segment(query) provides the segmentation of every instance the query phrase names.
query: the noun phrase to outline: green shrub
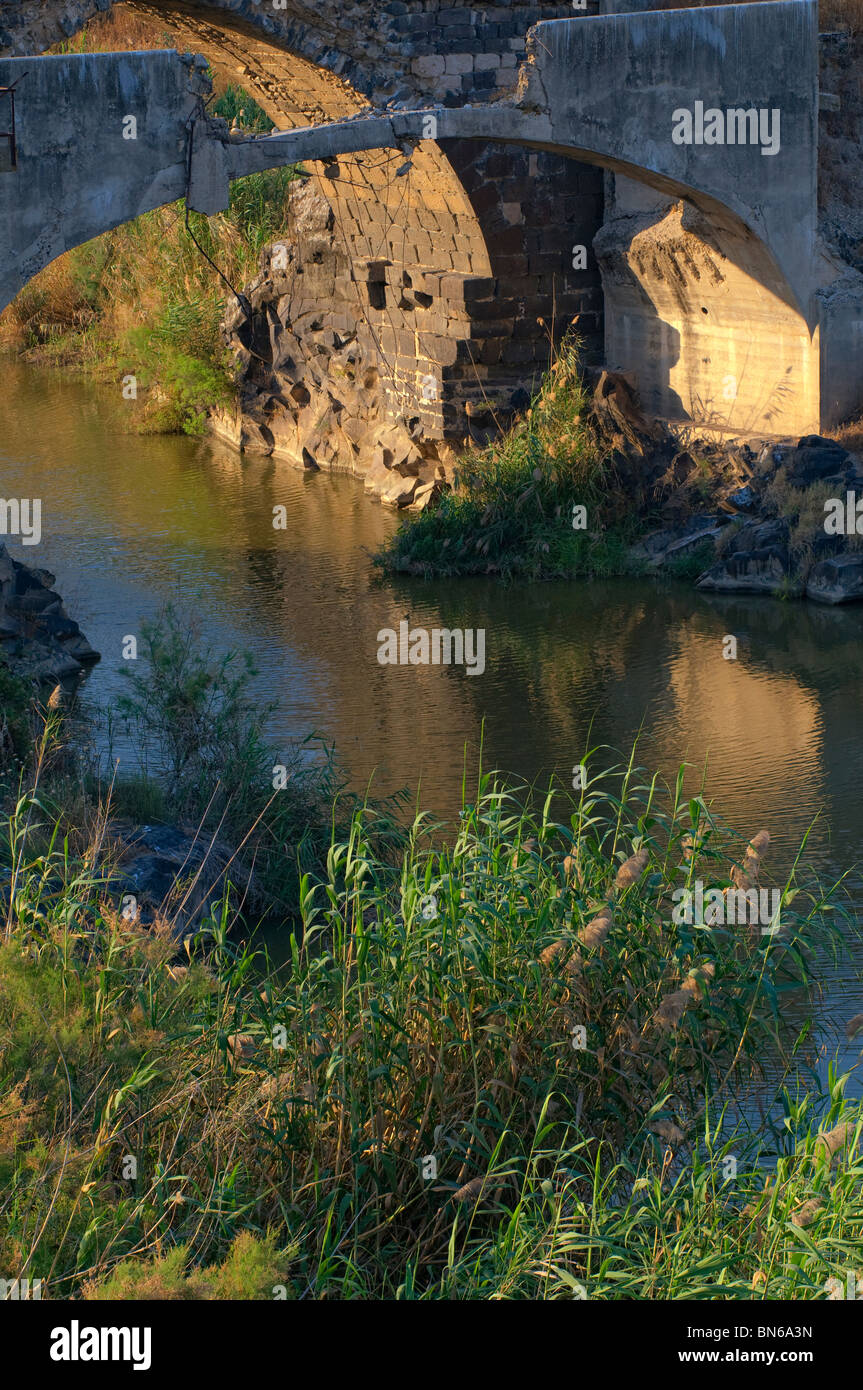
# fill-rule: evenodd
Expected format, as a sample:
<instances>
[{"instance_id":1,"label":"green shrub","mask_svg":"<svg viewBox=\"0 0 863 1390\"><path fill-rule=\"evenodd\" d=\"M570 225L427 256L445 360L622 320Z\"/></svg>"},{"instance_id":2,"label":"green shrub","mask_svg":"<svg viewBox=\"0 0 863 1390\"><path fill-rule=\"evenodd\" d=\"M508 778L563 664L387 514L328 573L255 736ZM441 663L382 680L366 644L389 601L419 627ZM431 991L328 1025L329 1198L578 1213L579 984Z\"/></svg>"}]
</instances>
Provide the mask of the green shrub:
<instances>
[{"instance_id":1,"label":"green shrub","mask_svg":"<svg viewBox=\"0 0 863 1390\"><path fill-rule=\"evenodd\" d=\"M203 1269L188 1266L189 1248L180 1245L163 1256L148 1261L140 1259L123 1261L104 1282L88 1284L84 1295L91 1300L258 1300L271 1299L287 1287L284 1282L291 1262L276 1251L272 1234L259 1239L247 1231L236 1237L222 1263Z\"/></svg>"},{"instance_id":2,"label":"green shrub","mask_svg":"<svg viewBox=\"0 0 863 1390\"><path fill-rule=\"evenodd\" d=\"M143 623L141 643L134 671L126 664L121 671L130 689L118 699L118 713L140 764L131 777L124 768L119 779L117 807L150 821L161 813L173 820L186 820L225 835L243 847L237 871L254 863L258 904L292 912L298 908L300 875L324 857L335 817L339 825L350 816L354 798L344 793L344 779L331 749L314 734L277 755L266 744L266 726L274 705L261 702L255 688L257 672L249 653L230 652L218 657L201 640L196 622L167 604L154 623Z\"/></svg>"},{"instance_id":3,"label":"green shrub","mask_svg":"<svg viewBox=\"0 0 863 1390\"><path fill-rule=\"evenodd\" d=\"M236 119L243 129L251 133L269 133L272 127L272 122L267 116L265 112L246 90L239 85L229 84L212 105L213 114L226 120L231 124Z\"/></svg>"}]
</instances>

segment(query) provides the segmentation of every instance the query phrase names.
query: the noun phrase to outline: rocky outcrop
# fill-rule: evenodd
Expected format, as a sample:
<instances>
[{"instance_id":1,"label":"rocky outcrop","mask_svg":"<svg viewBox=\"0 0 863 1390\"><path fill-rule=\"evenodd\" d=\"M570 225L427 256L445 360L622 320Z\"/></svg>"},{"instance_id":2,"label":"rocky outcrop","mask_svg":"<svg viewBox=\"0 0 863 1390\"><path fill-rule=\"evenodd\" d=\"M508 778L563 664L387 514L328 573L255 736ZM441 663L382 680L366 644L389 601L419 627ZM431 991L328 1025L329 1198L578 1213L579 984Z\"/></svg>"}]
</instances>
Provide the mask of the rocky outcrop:
<instances>
[{"instance_id":1,"label":"rocky outcrop","mask_svg":"<svg viewBox=\"0 0 863 1390\"><path fill-rule=\"evenodd\" d=\"M425 437L419 418L397 414L388 398L388 379L380 370L379 352L365 322L351 275L351 265L335 227L333 211L310 182L298 188L293 199L295 238L266 248L261 272L245 290L253 312L250 320L238 304L232 307L224 324L226 342L235 355L241 380L236 408L215 412L211 424L216 433L244 452L268 455L302 469L349 473L362 479L368 492L390 506L423 508L452 477L456 454L446 442Z\"/></svg>"},{"instance_id":2,"label":"rocky outcrop","mask_svg":"<svg viewBox=\"0 0 863 1390\"><path fill-rule=\"evenodd\" d=\"M46 570L31 567L10 557L4 545L0 544L0 660L17 674L44 687L76 682L100 657L65 610L61 597L54 589L55 577Z\"/></svg>"},{"instance_id":3,"label":"rocky outcrop","mask_svg":"<svg viewBox=\"0 0 863 1390\"><path fill-rule=\"evenodd\" d=\"M691 440L687 449L672 449L665 471L657 470L655 455L643 474L650 486L626 493L645 517L658 508L666 522L660 529L649 531L631 551L632 558L650 570L675 570L676 563L694 556L696 564L712 560L697 578L697 587L706 591L800 597L831 604L863 600L863 553L857 550L856 526L848 534L824 523L839 510L844 522L849 496L863 500L863 461L833 439L811 435L794 440L733 439L724 443ZM655 447L659 457L669 458L668 439L674 436L668 431Z\"/></svg>"},{"instance_id":4,"label":"rocky outcrop","mask_svg":"<svg viewBox=\"0 0 863 1390\"><path fill-rule=\"evenodd\" d=\"M805 596L817 602L832 604L863 600L863 553L846 553L819 562L810 570L806 583Z\"/></svg>"},{"instance_id":5,"label":"rocky outcrop","mask_svg":"<svg viewBox=\"0 0 863 1390\"><path fill-rule=\"evenodd\" d=\"M790 530L787 520L777 519L759 523L747 521L732 539L721 559L698 580L698 588L723 592L727 591L789 596L799 596L803 588L802 580L793 574L790 558L789 536Z\"/></svg>"},{"instance_id":6,"label":"rocky outcrop","mask_svg":"<svg viewBox=\"0 0 863 1390\"><path fill-rule=\"evenodd\" d=\"M863 599L863 557L848 549L854 539L819 526L809 535L795 535L795 527L809 490L817 488L810 511L821 521L824 495L831 493L843 501L848 491L863 494L863 469L853 455L835 440L811 435L797 440L764 445L755 459L751 481L747 486L744 512L755 511L758 515L740 522L721 546L720 558L697 579L700 589L723 592L764 593L792 597L805 596L827 604ZM785 514L777 514L776 496L786 495ZM769 485L781 479L781 486L771 493ZM725 500L733 503L735 493Z\"/></svg>"},{"instance_id":7,"label":"rocky outcrop","mask_svg":"<svg viewBox=\"0 0 863 1390\"><path fill-rule=\"evenodd\" d=\"M107 878L108 892L127 920L148 927L159 921L170 922L172 934L179 939L199 929L228 890L227 874L233 863L233 887L238 887L236 857L226 844L196 831L169 825L151 825L129 827L114 823L110 829L118 850L118 865ZM238 897L244 897L250 889L248 881L240 886Z\"/></svg>"}]
</instances>

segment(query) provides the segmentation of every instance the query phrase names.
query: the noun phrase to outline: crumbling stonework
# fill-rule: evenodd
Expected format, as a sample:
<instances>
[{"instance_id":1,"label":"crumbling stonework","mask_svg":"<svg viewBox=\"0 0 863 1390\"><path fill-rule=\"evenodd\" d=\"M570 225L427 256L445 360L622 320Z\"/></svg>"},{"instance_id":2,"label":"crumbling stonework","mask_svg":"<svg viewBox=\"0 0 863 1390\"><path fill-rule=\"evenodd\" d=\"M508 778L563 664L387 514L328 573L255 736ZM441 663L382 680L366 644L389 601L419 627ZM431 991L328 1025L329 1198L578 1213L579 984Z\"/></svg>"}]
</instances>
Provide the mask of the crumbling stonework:
<instances>
[{"instance_id":1,"label":"crumbling stonework","mask_svg":"<svg viewBox=\"0 0 863 1390\"><path fill-rule=\"evenodd\" d=\"M216 432L243 451L270 455L306 469L348 472L363 479L367 490L394 507L425 507L445 480L451 480L454 454L446 445L427 436L419 416L394 420L380 367L379 341L356 304L349 257L335 231L333 210L310 179L297 186L293 198L295 239L267 248L261 273L246 290L254 313L249 321L237 306L231 310L225 324L227 339L240 364L242 382L236 409L217 413L213 421ZM406 274L402 293L407 300L415 292Z\"/></svg>"}]
</instances>

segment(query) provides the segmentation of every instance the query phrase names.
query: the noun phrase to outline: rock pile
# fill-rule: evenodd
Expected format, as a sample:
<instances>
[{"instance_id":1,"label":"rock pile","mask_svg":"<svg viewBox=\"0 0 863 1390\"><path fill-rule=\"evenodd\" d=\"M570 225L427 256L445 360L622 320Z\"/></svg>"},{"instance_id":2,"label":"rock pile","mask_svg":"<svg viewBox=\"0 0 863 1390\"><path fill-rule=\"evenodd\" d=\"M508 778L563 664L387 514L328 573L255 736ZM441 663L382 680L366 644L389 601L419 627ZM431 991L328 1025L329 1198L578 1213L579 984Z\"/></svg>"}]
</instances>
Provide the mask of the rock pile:
<instances>
[{"instance_id":1,"label":"rock pile","mask_svg":"<svg viewBox=\"0 0 863 1390\"><path fill-rule=\"evenodd\" d=\"M633 551L633 557L656 570L701 549L713 552L713 561L696 579L700 590L803 597L830 604L863 599L863 548L857 551L857 526L839 532L825 525L826 517L851 495L863 504L863 462L834 439L811 435L794 440L732 439L723 442L689 441L687 448L669 446L673 437L664 425L646 431L636 403L612 373L604 373L594 394L590 420L604 422L611 459L622 480L643 458L640 475L624 490L643 516L658 511L664 524L644 537Z\"/></svg>"},{"instance_id":2,"label":"rock pile","mask_svg":"<svg viewBox=\"0 0 863 1390\"><path fill-rule=\"evenodd\" d=\"M76 623L67 614L60 595L54 590L55 577L46 570L32 567L11 558L4 545L0 544L0 660L17 674L46 687L78 680L87 668L99 661L100 655L91 646Z\"/></svg>"},{"instance_id":3,"label":"rock pile","mask_svg":"<svg viewBox=\"0 0 863 1390\"><path fill-rule=\"evenodd\" d=\"M721 546L720 558L698 579L698 587L706 590L763 593L792 597L804 596L824 603L838 603L863 598L863 553L854 552L855 535L830 533L825 527L825 498L844 499L849 492L863 498L863 467L858 459L836 441L818 436L806 436L793 443L765 444L753 459L752 477L746 488L746 511L759 513L741 523ZM800 517L804 509L811 513L810 530L800 527Z\"/></svg>"},{"instance_id":4,"label":"rock pile","mask_svg":"<svg viewBox=\"0 0 863 1390\"><path fill-rule=\"evenodd\" d=\"M169 922L172 934L178 940L200 928L227 892L229 869L234 865L232 880L235 890L240 872L234 855L224 842L191 829L168 825L133 826L114 822L109 828L119 851L119 865L108 875L107 889L128 921L150 926L159 921ZM248 879L240 884L240 897L244 897L249 891Z\"/></svg>"}]
</instances>

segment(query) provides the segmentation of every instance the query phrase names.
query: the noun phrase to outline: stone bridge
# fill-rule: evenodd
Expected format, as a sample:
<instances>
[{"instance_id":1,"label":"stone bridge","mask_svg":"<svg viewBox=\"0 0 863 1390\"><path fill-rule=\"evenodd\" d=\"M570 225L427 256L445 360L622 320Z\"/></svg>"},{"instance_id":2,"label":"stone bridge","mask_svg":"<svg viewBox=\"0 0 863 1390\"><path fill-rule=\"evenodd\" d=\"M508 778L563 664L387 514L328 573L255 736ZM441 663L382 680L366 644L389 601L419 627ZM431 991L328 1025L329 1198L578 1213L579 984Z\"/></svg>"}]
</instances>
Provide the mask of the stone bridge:
<instances>
[{"instance_id":1,"label":"stone bridge","mask_svg":"<svg viewBox=\"0 0 863 1390\"><path fill-rule=\"evenodd\" d=\"M237 2L205 6L165 2L133 6L249 90L285 133L236 143L203 114L204 62L170 52L0 59L0 87L17 81L17 166L0 177L15 193L0 202L0 306L55 255L139 213L188 194L190 205L211 214L226 206L230 179L283 163L310 162L344 242L342 274L306 279L304 313L330 312L356 327L382 379L390 418L410 421L430 437L461 438L466 407L506 410L522 402L548 357L548 334L558 339L575 316L588 353L634 375L647 408L659 415L750 433L811 432L828 427L863 405L863 276L818 234L819 70L824 83L815 0L789 0L693 10L572 16L572 5L431 6L396 2L378 9L323 0L280 6ZM17 29L0 31L6 50L36 47L75 30L104 0L52 7L52 18L24 2Z\"/></svg>"}]
</instances>

